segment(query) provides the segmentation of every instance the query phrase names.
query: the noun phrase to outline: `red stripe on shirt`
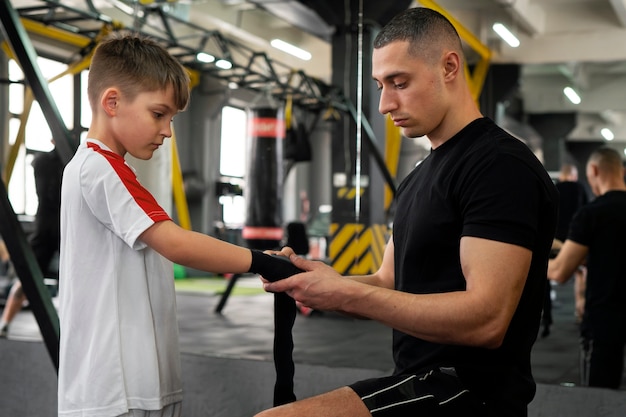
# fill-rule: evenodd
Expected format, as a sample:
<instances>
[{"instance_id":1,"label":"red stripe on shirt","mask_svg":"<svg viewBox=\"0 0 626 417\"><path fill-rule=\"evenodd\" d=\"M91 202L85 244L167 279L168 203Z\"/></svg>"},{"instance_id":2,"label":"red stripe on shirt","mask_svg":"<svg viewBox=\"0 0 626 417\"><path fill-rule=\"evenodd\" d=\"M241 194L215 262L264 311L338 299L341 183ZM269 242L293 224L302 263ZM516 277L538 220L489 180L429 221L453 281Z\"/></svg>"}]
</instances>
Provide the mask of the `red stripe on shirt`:
<instances>
[{"instance_id":1,"label":"red stripe on shirt","mask_svg":"<svg viewBox=\"0 0 626 417\"><path fill-rule=\"evenodd\" d=\"M140 208L155 222L167 220L171 220L170 216L164 211L149 191L139 183L135 174L131 168L126 164L123 157L113 152L101 148L98 144L91 142L87 142L87 146L106 158Z\"/></svg>"}]
</instances>

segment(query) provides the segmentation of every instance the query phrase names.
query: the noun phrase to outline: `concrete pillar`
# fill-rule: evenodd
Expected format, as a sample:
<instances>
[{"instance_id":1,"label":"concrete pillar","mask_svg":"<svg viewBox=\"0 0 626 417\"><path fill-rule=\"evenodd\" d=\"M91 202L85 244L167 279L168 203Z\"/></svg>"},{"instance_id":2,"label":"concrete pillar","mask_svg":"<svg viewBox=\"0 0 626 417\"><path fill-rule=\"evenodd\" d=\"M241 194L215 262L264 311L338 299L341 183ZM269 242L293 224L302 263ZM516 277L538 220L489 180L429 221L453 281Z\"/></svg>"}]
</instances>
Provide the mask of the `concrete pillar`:
<instances>
[{"instance_id":1,"label":"concrete pillar","mask_svg":"<svg viewBox=\"0 0 626 417\"><path fill-rule=\"evenodd\" d=\"M528 123L540 134L543 139L543 144L544 166L549 171L558 171L560 167L567 159L565 143L567 135L573 130L576 125L576 113L546 113L544 114L530 114L527 119Z\"/></svg>"}]
</instances>

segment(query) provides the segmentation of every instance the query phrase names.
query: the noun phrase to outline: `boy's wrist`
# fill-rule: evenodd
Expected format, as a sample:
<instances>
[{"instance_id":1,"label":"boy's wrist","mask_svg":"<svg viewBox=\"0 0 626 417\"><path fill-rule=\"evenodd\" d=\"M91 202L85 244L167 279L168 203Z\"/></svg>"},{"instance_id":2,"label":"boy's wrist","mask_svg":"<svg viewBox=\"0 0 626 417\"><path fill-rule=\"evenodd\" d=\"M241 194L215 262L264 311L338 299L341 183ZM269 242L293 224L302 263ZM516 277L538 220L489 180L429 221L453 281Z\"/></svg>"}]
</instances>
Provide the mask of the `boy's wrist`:
<instances>
[{"instance_id":1,"label":"boy's wrist","mask_svg":"<svg viewBox=\"0 0 626 417\"><path fill-rule=\"evenodd\" d=\"M289 259L283 256L274 255L274 256L266 254L261 251L252 249L251 251L252 257L251 265L248 272L255 273L270 281L275 281L286 278L304 271L295 266Z\"/></svg>"}]
</instances>

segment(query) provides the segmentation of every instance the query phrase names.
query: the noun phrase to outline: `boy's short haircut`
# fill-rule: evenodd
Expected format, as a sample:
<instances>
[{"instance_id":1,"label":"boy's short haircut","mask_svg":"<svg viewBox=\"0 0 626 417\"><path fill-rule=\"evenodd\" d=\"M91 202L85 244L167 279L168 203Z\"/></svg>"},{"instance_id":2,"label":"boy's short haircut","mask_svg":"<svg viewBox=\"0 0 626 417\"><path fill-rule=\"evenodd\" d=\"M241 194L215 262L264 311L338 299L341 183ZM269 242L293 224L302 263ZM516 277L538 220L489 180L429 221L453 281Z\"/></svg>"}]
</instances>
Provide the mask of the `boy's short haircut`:
<instances>
[{"instance_id":1,"label":"boy's short haircut","mask_svg":"<svg viewBox=\"0 0 626 417\"><path fill-rule=\"evenodd\" d=\"M164 90L169 86L173 87L175 103L179 111L185 109L189 99L189 75L182 65L163 47L154 40L142 35L126 32L116 32L98 44L91 62L88 81L88 96L92 109L95 109L103 91L114 86L118 88L133 101L140 92Z\"/></svg>"}]
</instances>

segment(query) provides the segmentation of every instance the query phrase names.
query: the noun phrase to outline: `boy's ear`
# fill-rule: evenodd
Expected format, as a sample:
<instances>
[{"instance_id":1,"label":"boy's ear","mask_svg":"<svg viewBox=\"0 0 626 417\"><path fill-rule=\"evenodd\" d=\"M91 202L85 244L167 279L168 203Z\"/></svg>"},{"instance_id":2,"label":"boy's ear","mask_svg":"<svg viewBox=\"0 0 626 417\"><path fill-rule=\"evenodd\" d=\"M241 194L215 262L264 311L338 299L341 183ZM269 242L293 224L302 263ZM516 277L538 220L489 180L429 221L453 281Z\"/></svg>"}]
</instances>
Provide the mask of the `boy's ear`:
<instances>
[{"instance_id":1,"label":"boy's ear","mask_svg":"<svg viewBox=\"0 0 626 417\"><path fill-rule=\"evenodd\" d=\"M101 105L106 114L110 116L114 116L117 112L119 101L120 95L118 90L114 88L107 88L103 93L101 97Z\"/></svg>"}]
</instances>

